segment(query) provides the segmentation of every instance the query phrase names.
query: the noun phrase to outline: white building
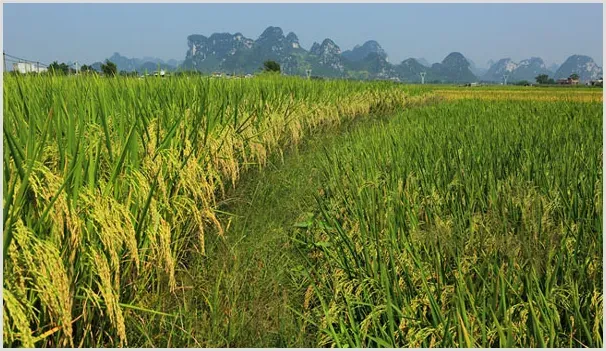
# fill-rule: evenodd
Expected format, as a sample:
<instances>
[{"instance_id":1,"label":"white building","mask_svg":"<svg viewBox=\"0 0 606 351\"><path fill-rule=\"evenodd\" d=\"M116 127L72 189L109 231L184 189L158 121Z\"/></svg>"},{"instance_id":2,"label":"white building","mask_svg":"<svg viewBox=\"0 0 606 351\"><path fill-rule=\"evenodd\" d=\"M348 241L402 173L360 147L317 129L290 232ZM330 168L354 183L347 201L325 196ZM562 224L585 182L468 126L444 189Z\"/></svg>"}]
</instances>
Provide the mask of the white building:
<instances>
[{"instance_id":1,"label":"white building","mask_svg":"<svg viewBox=\"0 0 606 351\"><path fill-rule=\"evenodd\" d=\"M19 62L17 63L13 63L13 70L23 74L33 72L41 73L42 72L46 72L47 68L46 67L42 67L34 63L24 62Z\"/></svg>"}]
</instances>

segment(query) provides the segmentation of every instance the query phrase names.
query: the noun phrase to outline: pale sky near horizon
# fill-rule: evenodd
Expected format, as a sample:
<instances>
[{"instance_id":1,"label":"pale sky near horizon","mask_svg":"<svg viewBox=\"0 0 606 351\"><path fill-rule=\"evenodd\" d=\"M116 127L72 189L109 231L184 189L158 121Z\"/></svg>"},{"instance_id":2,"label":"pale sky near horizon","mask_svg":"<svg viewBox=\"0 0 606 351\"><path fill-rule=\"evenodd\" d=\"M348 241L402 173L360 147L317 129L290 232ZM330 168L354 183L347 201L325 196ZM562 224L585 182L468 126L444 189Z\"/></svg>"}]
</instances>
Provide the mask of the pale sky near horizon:
<instances>
[{"instance_id":1,"label":"pale sky near horizon","mask_svg":"<svg viewBox=\"0 0 606 351\"><path fill-rule=\"evenodd\" d=\"M485 67L488 61L509 57L516 61L535 56L543 58L548 65L555 63L561 64L570 54L590 55L601 67L603 63L603 4L526 4L522 3L498 4L296 4L210 4L122 4L118 3L94 4L3 4L3 49L7 54L45 63L53 61L91 63L104 60L116 52L128 57L153 57L183 60L187 49L187 36L191 34L209 35L215 32L240 32L245 36L255 40L267 26L280 26L285 34L292 31L298 35L302 47L309 49L314 41L320 42L325 38L331 38L343 51L371 39L377 40L386 51L392 63L398 63L409 57L424 58L431 63L438 62L451 52L458 51L475 62L478 67Z\"/></svg>"}]
</instances>

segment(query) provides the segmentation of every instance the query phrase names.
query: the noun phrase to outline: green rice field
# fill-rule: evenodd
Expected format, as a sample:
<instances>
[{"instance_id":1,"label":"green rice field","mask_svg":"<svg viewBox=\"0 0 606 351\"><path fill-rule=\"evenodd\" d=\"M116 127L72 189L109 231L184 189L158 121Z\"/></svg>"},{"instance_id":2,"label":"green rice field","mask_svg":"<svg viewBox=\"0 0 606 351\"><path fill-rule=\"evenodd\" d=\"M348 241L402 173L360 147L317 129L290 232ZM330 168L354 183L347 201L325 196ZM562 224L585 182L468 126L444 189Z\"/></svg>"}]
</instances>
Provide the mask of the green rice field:
<instances>
[{"instance_id":1,"label":"green rice field","mask_svg":"<svg viewBox=\"0 0 606 351\"><path fill-rule=\"evenodd\" d=\"M3 288L3 345L11 347L603 347L603 209L602 88L464 87L405 85L387 82L326 81L264 75L249 79L215 79L207 77L138 78L81 76L22 76L4 75Z\"/></svg>"}]
</instances>

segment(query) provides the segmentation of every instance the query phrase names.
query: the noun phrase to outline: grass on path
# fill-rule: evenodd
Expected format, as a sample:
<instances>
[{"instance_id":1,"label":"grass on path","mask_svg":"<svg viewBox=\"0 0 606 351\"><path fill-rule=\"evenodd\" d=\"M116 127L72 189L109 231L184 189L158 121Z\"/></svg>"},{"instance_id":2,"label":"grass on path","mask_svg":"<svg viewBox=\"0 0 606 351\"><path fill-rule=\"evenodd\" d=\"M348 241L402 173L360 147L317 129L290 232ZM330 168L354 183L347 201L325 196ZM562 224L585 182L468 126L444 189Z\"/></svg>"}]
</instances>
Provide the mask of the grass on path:
<instances>
[{"instance_id":1,"label":"grass on path","mask_svg":"<svg viewBox=\"0 0 606 351\"><path fill-rule=\"evenodd\" d=\"M289 150L283 155L273 157L262 171L250 171L226 197L221 206L221 222L226 223L223 237L216 233L208 236L206 258L195 252L191 253L189 267L180 267L178 279L191 282L181 295L183 310L175 311L176 317L149 315L149 330L138 330L130 335L133 345L183 347L309 347L316 346L316 330L298 315L305 301L312 294L305 272L305 263L290 238L298 232L295 224L304 220L316 205L314 196L320 189L319 162L327 149L338 145L354 130L384 124L388 117L365 117L312 137L302 144ZM151 297L156 310L171 311L178 305L174 296ZM159 332L168 329L170 334Z\"/></svg>"}]
</instances>

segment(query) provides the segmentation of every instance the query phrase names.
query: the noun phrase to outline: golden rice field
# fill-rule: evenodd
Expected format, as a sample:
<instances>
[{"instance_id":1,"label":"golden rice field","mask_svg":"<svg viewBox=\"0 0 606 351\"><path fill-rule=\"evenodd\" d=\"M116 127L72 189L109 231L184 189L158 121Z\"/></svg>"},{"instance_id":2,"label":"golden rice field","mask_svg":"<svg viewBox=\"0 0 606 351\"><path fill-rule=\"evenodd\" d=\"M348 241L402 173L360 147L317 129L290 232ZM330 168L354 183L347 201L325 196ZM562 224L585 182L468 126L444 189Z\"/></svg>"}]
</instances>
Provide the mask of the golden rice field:
<instances>
[{"instance_id":1,"label":"golden rice field","mask_svg":"<svg viewBox=\"0 0 606 351\"><path fill-rule=\"evenodd\" d=\"M498 89L407 86L385 82L319 81L288 77L262 76L251 79L213 79L206 77L155 79L4 75L3 288L3 346L22 347L111 347L280 346L395 347L602 346L602 89ZM253 241L269 234L266 215L293 222L272 233L288 244L291 260L255 269L297 298L282 302L251 293L236 298L283 306L297 321L278 328L286 336L269 345L267 334L243 330L255 324L242 309L221 307L221 297L234 293L223 282L239 273L220 264L240 258L233 227L242 228ZM279 194L258 205L264 215L241 224L225 205L242 181L265 181L269 190L286 182L316 182L297 193L311 217L302 219L290 206L275 207ZM271 177L298 147L309 149L309 158L293 166L287 178ZM346 133L328 139L317 149L306 140L348 126ZM382 121L367 128L353 123L360 119ZM270 258L285 251L269 247ZM251 290L262 283L250 277ZM199 276L200 285L185 276Z\"/></svg>"},{"instance_id":2,"label":"golden rice field","mask_svg":"<svg viewBox=\"0 0 606 351\"><path fill-rule=\"evenodd\" d=\"M600 89L589 89L541 88L530 87L518 88L518 90L510 89L485 89L474 87L467 87L456 89L435 89L434 93L444 97L449 100L468 99L477 99L493 101L499 101L503 100L510 101L548 101L593 102L603 102L603 91Z\"/></svg>"}]
</instances>

